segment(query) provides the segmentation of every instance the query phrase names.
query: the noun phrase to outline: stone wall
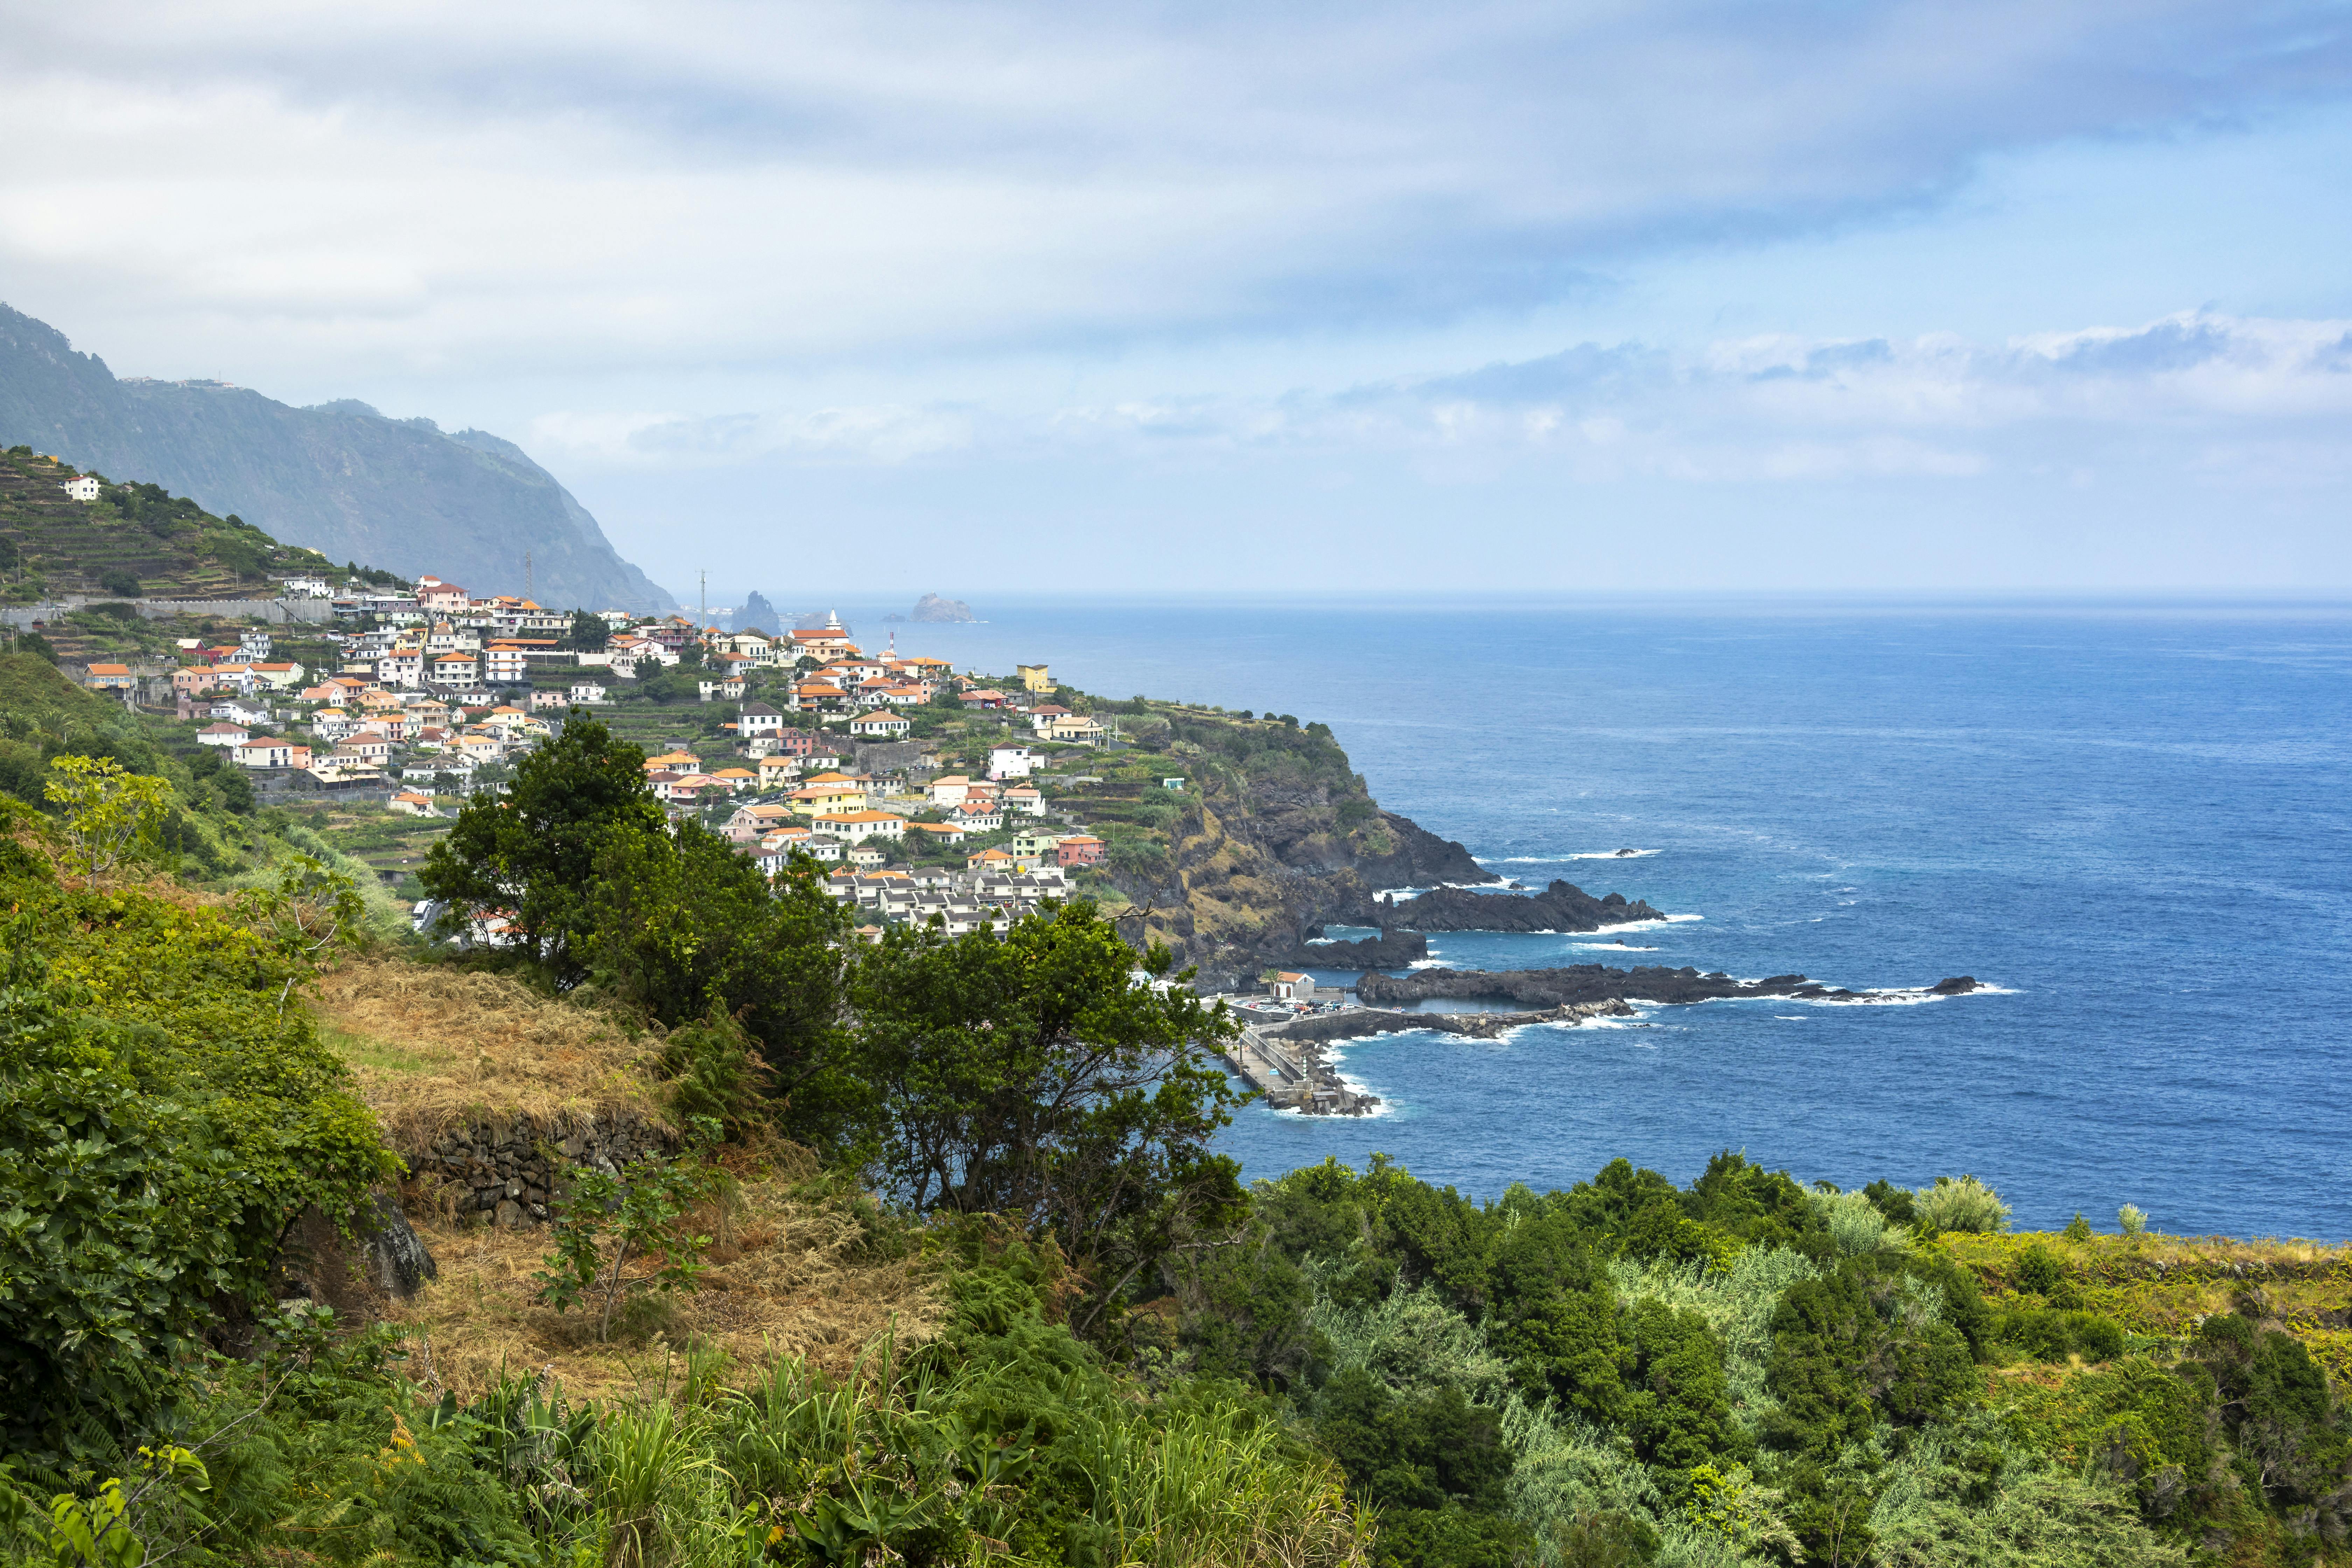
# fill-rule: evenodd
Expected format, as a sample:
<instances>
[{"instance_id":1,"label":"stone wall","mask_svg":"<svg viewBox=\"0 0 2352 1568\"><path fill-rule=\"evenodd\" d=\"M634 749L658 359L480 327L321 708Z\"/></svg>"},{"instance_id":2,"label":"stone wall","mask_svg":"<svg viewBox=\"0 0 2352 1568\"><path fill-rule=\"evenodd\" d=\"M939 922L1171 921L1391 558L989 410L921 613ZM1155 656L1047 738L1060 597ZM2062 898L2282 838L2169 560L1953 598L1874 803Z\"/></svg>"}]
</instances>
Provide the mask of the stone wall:
<instances>
[{"instance_id":1,"label":"stone wall","mask_svg":"<svg viewBox=\"0 0 2352 1568\"><path fill-rule=\"evenodd\" d=\"M551 1217L548 1205L564 1167L581 1163L612 1173L646 1155L674 1152L677 1138L667 1128L637 1113L602 1116L571 1131L544 1129L527 1119L478 1122L449 1129L422 1151L401 1151L415 1175L437 1177L455 1185L458 1217L484 1215L505 1227L543 1222Z\"/></svg>"}]
</instances>

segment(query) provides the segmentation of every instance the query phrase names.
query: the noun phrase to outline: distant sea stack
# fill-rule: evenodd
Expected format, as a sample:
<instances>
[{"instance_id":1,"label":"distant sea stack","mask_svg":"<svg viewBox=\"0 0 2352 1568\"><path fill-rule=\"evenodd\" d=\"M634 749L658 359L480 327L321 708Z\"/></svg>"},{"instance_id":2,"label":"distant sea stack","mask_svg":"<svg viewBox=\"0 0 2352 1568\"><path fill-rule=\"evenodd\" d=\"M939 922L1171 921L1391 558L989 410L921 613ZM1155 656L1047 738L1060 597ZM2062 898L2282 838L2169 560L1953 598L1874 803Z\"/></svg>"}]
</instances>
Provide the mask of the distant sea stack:
<instances>
[{"instance_id":1,"label":"distant sea stack","mask_svg":"<svg viewBox=\"0 0 2352 1568\"><path fill-rule=\"evenodd\" d=\"M1474 893L1455 887L1440 887L1412 900L1380 899L1374 910L1381 927L1422 931L1592 931L1608 927L1665 919L1664 912L1642 900L1629 901L1618 892L1596 899L1569 882L1554 879L1542 893L1531 895Z\"/></svg>"},{"instance_id":2,"label":"distant sea stack","mask_svg":"<svg viewBox=\"0 0 2352 1568\"><path fill-rule=\"evenodd\" d=\"M299 408L219 381L119 380L97 356L77 353L56 329L0 304L0 446L22 443L115 481L152 481L218 515L236 514L278 541L412 576L433 572L480 596L525 591L549 606L671 613L677 603L614 550L596 521L555 479L511 443L482 431L443 432L431 419L392 419L354 400Z\"/></svg>"},{"instance_id":3,"label":"distant sea stack","mask_svg":"<svg viewBox=\"0 0 2352 1568\"><path fill-rule=\"evenodd\" d=\"M944 598L936 594L926 594L918 601L906 619L919 623L971 623L977 619L967 604L960 600Z\"/></svg>"}]
</instances>

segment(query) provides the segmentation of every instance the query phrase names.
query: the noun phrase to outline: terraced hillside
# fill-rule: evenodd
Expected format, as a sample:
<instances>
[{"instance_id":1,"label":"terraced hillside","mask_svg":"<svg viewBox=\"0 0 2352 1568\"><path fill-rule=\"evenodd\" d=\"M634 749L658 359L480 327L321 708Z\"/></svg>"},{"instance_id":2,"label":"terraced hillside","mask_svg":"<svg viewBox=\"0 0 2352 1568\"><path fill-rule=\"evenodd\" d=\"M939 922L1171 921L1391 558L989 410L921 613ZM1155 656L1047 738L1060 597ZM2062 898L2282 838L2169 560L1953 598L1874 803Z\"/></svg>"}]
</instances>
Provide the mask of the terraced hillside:
<instances>
[{"instance_id":1,"label":"terraced hillside","mask_svg":"<svg viewBox=\"0 0 2352 1568\"><path fill-rule=\"evenodd\" d=\"M108 486L95 502L77 501L61 488L78 470L21 446L0 454L0 602L23 604L81 594L127 599L141 596L234 598L267 595L271 576L331 570L331 562L314 551L284 545L240 519L214 517L187 498L171 496L156 485Z\"/></svg>"}]
</instances>

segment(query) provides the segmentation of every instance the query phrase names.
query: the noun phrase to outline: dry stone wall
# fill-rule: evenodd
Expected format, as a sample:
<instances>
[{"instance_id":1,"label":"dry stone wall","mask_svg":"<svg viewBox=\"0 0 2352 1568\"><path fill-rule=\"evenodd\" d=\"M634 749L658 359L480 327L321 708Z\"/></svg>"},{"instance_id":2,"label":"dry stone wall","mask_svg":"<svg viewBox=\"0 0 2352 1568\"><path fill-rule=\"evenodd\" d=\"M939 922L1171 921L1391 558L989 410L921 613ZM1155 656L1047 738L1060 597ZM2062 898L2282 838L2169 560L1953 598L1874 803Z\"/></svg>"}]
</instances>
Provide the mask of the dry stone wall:
<instances>
[{"instance_id":1,"label":"dry stone wall","mask_svg":"<svg viewBox=\"0 0 2352 1568\"><path fill-rule=\"evenodd\" d=\"M645 1156L674 1152L677 1135L657 1121L639 1114L607 1114L567 1130L544 1128L528 1119L478 1122L448 1129L423 1150L402 1152L415 1175L437 1177L456 1186L457 1216L486 1215L498 1225L510 1227L548 1221L550 1197L558 1192L564 1170L583 1164L613 1174Z\"/></svg>"}]
</instances>

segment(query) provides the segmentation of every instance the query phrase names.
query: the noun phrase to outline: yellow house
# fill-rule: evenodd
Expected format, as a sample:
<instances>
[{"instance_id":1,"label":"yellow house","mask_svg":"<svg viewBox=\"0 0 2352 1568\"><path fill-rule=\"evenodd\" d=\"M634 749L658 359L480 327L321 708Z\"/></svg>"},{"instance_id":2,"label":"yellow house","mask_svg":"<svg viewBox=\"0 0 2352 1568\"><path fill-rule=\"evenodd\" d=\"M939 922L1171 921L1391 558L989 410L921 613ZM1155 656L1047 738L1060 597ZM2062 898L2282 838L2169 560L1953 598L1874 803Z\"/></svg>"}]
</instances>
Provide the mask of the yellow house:
<instances>
[{"instance_id":1,"label":"yellow house","mask_svg":"<svg viewBox=\"0 0 2352 1568\"><path fill-rule=\"evenodd\" d=\"M854 781L838 773L826 773L810 780L789 797L795 813L813 817L829 814L859 811L866 805L865 790Z\"/></svg>"},{"instance_id":2,"label":"yellow house","mask_svg":"<svg viewBox=\"0 0 2352 1568\"><path fill-rule=\"evenodd\" d=\"M1016 665L1016 674L1025 689L1032 693L1047 693L1055 689L1045 664Z\"/></svg>"}]
</instances>

